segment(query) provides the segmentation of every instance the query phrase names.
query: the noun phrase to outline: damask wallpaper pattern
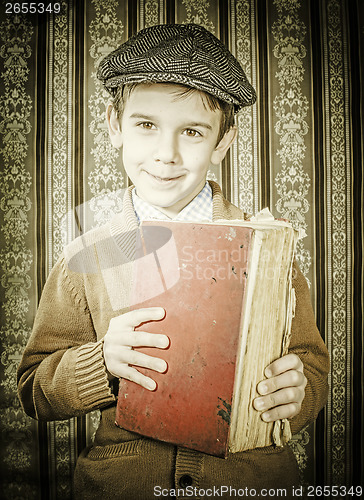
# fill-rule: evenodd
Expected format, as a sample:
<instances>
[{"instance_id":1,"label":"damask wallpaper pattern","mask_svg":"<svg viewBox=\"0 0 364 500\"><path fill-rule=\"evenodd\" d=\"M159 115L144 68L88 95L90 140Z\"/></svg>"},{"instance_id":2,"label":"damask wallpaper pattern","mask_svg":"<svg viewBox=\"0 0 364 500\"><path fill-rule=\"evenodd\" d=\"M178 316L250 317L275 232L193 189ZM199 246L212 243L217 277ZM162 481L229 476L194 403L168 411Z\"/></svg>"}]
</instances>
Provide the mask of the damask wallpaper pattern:
<instances>
[{"instance_id":1,"label":"damask wallpaper pattern","mask_svg":"<svg viewBox=\"0 0 364 500\"><path fill-rule=\"evenodd\" d=\"M78 453L91 441L99 419L98 412L65 422L37 423L24 414L17 399L15 375L20 356L28 338L42 287L64 244L89 227L104 223L111 214L121 209L119 191L129 185L117 151L110 147L104 117L107 96L94 74L101 58L140 28L164 22L196 22L204 25L224 42L239 59L258 94L258 104L237 114L239 138L221 167L211 169L208 176L221 184L227 197L250 213L268 204L277 217L287 217L308 233L298 249L298 261L309 283L320 330L327 343L332 361L329 403L317 422L294 437L291 444L299 463L305 484L362 485L363 452L359 446L363 439L363 276L362 255L363 199L362 169L363 155L363 94L364 8L358 0L144 0L132 1L112 0L64 1L60 15L5 15L5 1L0 6L0 235L1 360L0 365L1 415L0 468L5 473L2 488L4 498L67 499L72 497L72 473Z\"/></svg>"}]
</instances>

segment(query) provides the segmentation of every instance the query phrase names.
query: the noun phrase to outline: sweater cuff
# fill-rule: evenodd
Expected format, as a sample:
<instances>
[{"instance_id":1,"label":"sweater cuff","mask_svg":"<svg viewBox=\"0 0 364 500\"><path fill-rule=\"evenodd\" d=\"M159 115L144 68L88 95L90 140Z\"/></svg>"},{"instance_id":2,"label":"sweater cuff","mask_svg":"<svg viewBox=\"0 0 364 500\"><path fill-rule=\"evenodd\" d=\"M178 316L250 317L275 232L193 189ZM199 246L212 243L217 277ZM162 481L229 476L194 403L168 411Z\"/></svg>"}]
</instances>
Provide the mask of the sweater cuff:
<instances>
[{"instance_id":1,"label":"sweater cuff","mask_svg":"<svg viewBox=\"0 0 364 500\"><path fill-rule=\"evenodd\" d=\"M95 409L105 404L115 401L115 397L112 392L109 383L104 363L103 352L103 339L95 343L89 343L82 346L78 349L78 353L75 370L75 378L79 397L83 404L91 409Z\"/></svg>"}]
</instances>

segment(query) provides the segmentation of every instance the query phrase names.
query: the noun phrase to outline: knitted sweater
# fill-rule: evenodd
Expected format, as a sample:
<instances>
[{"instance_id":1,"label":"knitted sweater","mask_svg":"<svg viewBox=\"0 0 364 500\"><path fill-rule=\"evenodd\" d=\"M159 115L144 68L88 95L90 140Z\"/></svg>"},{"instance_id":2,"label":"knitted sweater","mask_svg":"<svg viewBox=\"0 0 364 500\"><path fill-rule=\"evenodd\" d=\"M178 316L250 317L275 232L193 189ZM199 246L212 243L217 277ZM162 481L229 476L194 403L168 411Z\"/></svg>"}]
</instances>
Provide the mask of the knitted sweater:
<instances>
[{"instance_id":1,"label":"knitted sweater","mask_svg":"<svg viewBox=\"0 0 364 500\"><path fill-rule=\"evenodd\" d=\"M122 213L114 217L111 222L78 238L68 245L51 272L43 291L31 336L18 369L18 387L20 399L27 414L39 420L58 420L83 415L100 407L102 416L93 446L82 453L78 460L75 475L75 499L99 498L102 493L106 499L146 499L167 493L176 498L199 498L197 490L223 486L235 488L287 488L286 498L290 498L292 485L298 486L297 464L289 446L281 448L270 447L229 455L226 460L145 438L117 427L114 422L116 398L107 377L103 356L103 338L107 331L110 319L129 310L128 293L130 289L132 265L120 255L120 245L125 245L125 236L136 230L137 224L129 188L125 193ZM295 317L292 324L292 337L289 351L297 354L303 362L307 383L305 396L300 413L290 421L293 434L314 420L326 401L327 393L328 353L316 327L306 280L297 268L293 280L297 299ZM224 199L218 184L211 183L213 191L213 220L242 218L241 211Z\"/></svg>"}]
</instances>

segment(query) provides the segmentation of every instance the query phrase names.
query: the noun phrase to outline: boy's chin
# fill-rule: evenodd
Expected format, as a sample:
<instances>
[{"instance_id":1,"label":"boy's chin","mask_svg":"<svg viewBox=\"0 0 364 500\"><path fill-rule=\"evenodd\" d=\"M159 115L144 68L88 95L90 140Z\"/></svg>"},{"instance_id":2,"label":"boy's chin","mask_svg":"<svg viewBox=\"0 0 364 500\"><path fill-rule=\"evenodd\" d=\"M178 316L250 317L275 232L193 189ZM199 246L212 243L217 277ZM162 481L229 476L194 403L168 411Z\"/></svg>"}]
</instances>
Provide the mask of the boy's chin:
<instances>
[{"instance_id":1,"label":"boy's chin","mask_svg":"<svg viewBox=\"0 0 364 500\"><path fill-rule=\"evenodd\" d=\"M149 193L145 196L144 195L144 200L151 205L160 210L166 209L167 210L179 205L189 198L188 194L182 193L175 193L174 197L172 193L164 193L157 190L153 190L153 194Z\"/></svg>"},{"instance_id":2,"label":"boy's chin","mask_svg":"<svg viewBox=\"0 0 364 500\"><path fill-rule=\"evenodd\" d=\"M159 198L160 199L151 199L147 200L149 204L155 207L156 209L170 217L176 216L190 201L184 202L186 201L182 199L171 200L167 200L163 201Z\"/></svg>"},{"instance_id":3,"label":"boy's chin","mask_svg":"<svg viewBox=\"0 0 364 500\"><path fill-rule=\"evenodd\" d=\"M147 192L143 192L137 193L142 199L160 211L171 217L171 213L177 215L180 211L192 201L196 195L196 190L181 189L168 192L165 190L154 189Z\"/></svg>"},{"instance_id":4,"label":"boy's chin","mask_svg":"<svg viewBox=\"0 0 364 500\"><path fill-rule=\"evenodd\" d=\"M161 201L159 200L155 200L148 202L152 205L157 209L163 212L164 211L173 211L179 205L178 200L174 202L168 203L167 202L161 203Z\"/></svg>"}]
</instances>

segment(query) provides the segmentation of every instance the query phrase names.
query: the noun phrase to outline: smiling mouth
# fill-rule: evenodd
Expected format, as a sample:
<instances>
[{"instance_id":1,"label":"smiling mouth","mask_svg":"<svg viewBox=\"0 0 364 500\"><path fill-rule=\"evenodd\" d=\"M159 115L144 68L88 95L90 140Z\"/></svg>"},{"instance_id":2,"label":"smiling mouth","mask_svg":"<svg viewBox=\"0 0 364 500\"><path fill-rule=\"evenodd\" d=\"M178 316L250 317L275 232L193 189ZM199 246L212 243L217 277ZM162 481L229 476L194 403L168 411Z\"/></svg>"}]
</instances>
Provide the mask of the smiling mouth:
<instances>
[{"instance_id":1,"label":"smiling mouth","mask_svg":"<svg viewBox=\"0 0 364 500\"><path fill-rule=\"evenodd\" d=\"M171 177L162 177L154 175L149 172L146 173L158 182L165 183L173 181L180 179L183 175L182 174L177 176Z\"/></svg>"}]
</instances>

